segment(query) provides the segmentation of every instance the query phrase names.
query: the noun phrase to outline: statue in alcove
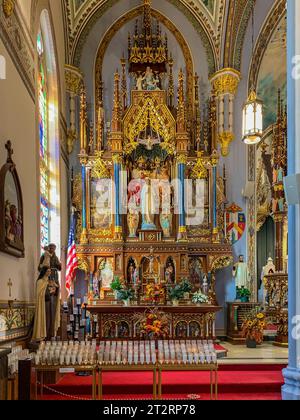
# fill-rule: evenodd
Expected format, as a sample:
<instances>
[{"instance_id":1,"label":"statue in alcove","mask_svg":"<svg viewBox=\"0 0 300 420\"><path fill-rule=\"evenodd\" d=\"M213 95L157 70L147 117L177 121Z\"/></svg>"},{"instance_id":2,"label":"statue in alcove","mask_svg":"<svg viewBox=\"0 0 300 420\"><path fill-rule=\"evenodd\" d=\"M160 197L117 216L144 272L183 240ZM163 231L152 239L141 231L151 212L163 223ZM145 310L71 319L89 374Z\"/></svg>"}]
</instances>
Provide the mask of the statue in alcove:
<instances>
[{"instance_id":1,"label":"statue in alcove","mask_svg":"<svg viewBox=\"0 0 300 420\"><path fill-rule=\"evenodd\" d=\"M167 284L174 284L176 280L175 270L175 266L172 258L168 258L166 266L165 275L165 280Z\"/></svg>"},{"instance_id":2,"label":"statue in alcove","mask_svg":"<svg viewBox=\"0 0 300 420\"><path fill-rule=\"evenodd\" d=\"M209 283L208 278L205 274L203 278L202 289L202 293L207 296L208 296L209 292Z\"/></svg>"},{"instance_id":3,"label":"statue in alcove","mask_svg":"<svg viewBox=\"0 0 300 420\"><path fill-rule=\"evenodd\" d=\"M128 338L130 335L130 331L128 323L124 321L123 321L118 324L118 338Z\"/></svg>"},{"instance_id":4,"label":"statue in alcove","mask_svg":"<svg viewBox=\"0 0 300 420\"><path fill-rule=\"evenodd\" d=\"M144 75L143 80L143 86L144 90L149 91L151 91L160 90L159 86L160 82L159 78L154 73L152 69L148 66Z\"/></svg>"},{"instance_id":5,"label":"statue in alcove","mask_svg":"<svg viewBox=\"0 0 300 420\"><path fill-rule=\"evenodd\" d=\"M196 290L202 289L203 279L202 266L200 261L199 258L192 258L190 262L190 280L193 286L193 289Z\"/></svg>"},{"instance_id":6,"label":"statue in alcove","mask_svg":"<svg viewBox=\"0 0 300 420\"><path fill-rule=\"evenodd\" d=\"M130 284L135 284L136 277L136 273L137 267L135 262L133 258L130 258L128 263L127 274L127 282Z\"/></svg>"},{"instance_id":7,"label":"statue in alcove","mask_svg":"<svg viewBox=\"0 0 300 420\"><path fill-rule=\"evenodd\" d=\"M105 289L109 290L114 277L113 266L113 259L111 258L107 258L102 260L101 260L99 265L100 279L101 289Z\"/></svg>"}]
</instances>

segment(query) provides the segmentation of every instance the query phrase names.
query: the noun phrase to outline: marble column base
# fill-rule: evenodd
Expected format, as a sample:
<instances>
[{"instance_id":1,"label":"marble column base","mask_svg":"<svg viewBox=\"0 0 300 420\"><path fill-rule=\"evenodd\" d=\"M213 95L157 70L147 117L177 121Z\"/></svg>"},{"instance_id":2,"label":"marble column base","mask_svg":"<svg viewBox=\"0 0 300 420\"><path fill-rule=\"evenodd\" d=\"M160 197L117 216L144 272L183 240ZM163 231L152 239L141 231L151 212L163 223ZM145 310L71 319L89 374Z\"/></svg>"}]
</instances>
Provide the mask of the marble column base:
<instances>
[{"instance_id":1,"label":"marble column base","mask_svg":"<svg viewBox=\"0 0 300 420\"><path fill-rule=\"evenodd\" d=\"M288 401L294 401L299 400L300 402L300 369L290 368L289 367L283 370L283 374L285 382L285 384L282 388L282 394L283 400Z\"/></svg>"}]
</instances>

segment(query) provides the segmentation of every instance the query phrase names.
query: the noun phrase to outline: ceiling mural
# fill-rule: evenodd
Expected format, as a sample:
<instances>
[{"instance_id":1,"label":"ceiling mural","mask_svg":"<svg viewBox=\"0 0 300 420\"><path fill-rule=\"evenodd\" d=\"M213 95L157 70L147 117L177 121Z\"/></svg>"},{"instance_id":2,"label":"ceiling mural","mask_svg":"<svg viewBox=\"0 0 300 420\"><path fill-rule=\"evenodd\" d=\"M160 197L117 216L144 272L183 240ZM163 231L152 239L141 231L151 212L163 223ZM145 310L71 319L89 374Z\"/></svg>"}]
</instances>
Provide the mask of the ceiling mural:
<instances>
[{"instance_id":1,"label":"ceiling mural","mask_svg":"<svg viewBox=\"0 0 300 420\"><path fill-rule=\"evenodd\" d=\"M287 53L287 40L286 36L287 32L287 19L285 15L276 28L265 52L261 65L258 78L258 93L260 97L264 102L264 127L266 128L275 123L277 116L277 92L279 88L281 90L284 103L286 103L287 75L287 64L283 57L285 57Z\"/></svg>"}]
</instances>

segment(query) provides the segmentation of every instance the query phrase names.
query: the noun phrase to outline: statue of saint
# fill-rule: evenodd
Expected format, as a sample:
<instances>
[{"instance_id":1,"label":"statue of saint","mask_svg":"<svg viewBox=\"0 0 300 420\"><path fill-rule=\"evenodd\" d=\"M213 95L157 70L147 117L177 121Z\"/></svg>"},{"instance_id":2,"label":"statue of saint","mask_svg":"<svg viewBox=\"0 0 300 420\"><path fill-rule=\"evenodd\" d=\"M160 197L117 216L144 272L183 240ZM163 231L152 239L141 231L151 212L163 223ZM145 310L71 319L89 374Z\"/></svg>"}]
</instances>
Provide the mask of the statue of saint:
<instances>
[{"instance_id":1,"label":"statue of saint","mask_svg":"<svg viewBox=\"0 0 300 420\"><path fill-rule=\"evenodd\" d=\"M109 289L114 277L113 268L110 261L108 260L107 260L102 270L101 271L100 280L102 289Z\"/></svg>"},{"instance_id":2,"label":"statue of saint","mask_svg":"<svg viewBox=\"0 0 300 420\"><path fill-rule=\"evenodd\" d=\"M247 263L244 262L244 256L240 254L239 258L239 262L234 265L233 270L233 277L235 278L236 282L236 287L239 288L245 287L244 288L249 290L250 288L250 274Z\"/></svg>"},{"instance_id":3,"label":"statue of saint","mask_svg":"<svg viewBox=\"0 0 300 420\"><path fill-rule=\"evenodd\" d=\"M152 255L150 255L149 260L149 274L152 275L154 274L154 265L155 257Z\"/></svg>"},{"instance_id":4,"label":"statue of saint","mask_svg":"<svg viewBox=\"0 0 300 420\"><path fill-rule=\"evenodd\" d=\"M59 283L51 278L52 270L48 267L42 267L40 273L36 286L36 307L34 323L33 335L32 339L36 341L49 340L56 337L60 324L60 302Z\"/></svg>"},{"instance_id":5,"label":"statue of saint","mask_svg":"<svg viewBox=\"0 0 300 420\"><path fill-rule=\"evenodd\" d=\"M171 210L165 210L163 209L161 214L160 217L160 222L163 233L165 238L169 238L171 237L172 229L173 214L172 214Z\"/></svg>"},{"instance_id":6,"label":"statue of saint","mask_svg":"<svg viewBox=\"0 0 300 420\"><path fill-rule=\"evenodd\" d=\"M128 283L130 284L134 284L134 278L135 268L133 263L131 262L128 269Z\"/></svg>"},{"instance_id":7,"label":"statue of saint","mask_svg":"<svg viewBox=\"0 0 300 420\"><path fill-rule=\"evenodd\" d=\"M202 293L207 296L208 296L209 292L209 286L208 279L206 275L204 275L203 280L202 289Z\"/></svg>"},{"instance_id":8,"label":"statue of saint","mask_svg":"<svg viewBox=\"0 0 300 420\"><path fill-rule=\"evenodd\" d=\"M153 208L152 203L152 195L151 180L150 178L146 178L142 190L141 194L142 216L142 230L156 230L157 228L154 222L155 215L153 214L152 209Z\"/></svg>"},{"instance_id":9,"label":"statue of saint","mask_svg":"<svg viewBox=\"0 0 300 420\"><path fill-rule=\"evenodd\" d=\"M136 81L136 90L138 91L142 91L143 89L143 81L144 79L142 74L140 72L139 74Z\"/></svg>"},{"instance_id":10,"label":"statue of saint","mask_svg":"<svg viewBox=\"0 0 300 420\"><path fill-rule=\"evenodd\" d=\"M276 272L276 268L272 258L270 256L267 263L262 269L261 278L261 287L263 290L263 302L267 304L268 304L270 298L265 288L265 284L264 280L267 275L273 274Z\"/></svg>"},{"instance_id":11,"label":"statue of saint","mask_svg":"<svg viewBox=\"0 0 300 420\"><path fill-rule=\"evenodd\" d=\"M171 284L175 282L175 277L174 268L170 260L167 265L167 267L165 273L165 279L167 284Z\"/></svg>"},{"instance_id":12,"label":"statue of saint","mask_svg":"<svg viewBox=\"0 0 300 420\"><path fill-rule=\"evenodd\" d=\"M99 281L97 272L95 272L93 276L93 299L100 299L100 294Z\"/></svg>"},{"instance_id":13,"label":"statue of saint","mask_svg":"<svg viewBox=\"0 0 300 420\"><path fill-rule=\"evenodd\" d=\"M51 275L53 280L54 280L58 282L58 272L60 272L62 268L61 261L60 263L59 259L56 254L56 245L54 244L50 244L46 249L40 260L38 268L40 272L44 266L45 268L45 260L48 261L46 265L50 267L52 273Z\"/></svg>"},{"instance_id":14,"label":"statue of saint","mask_svg":"<svg viewBox=\"0 0 300 420\"><path fill-rule=\"evenodd\" d=\"M143 78L144 86L144 90L151 91L160 90L158 86L159 84L159 80L154 74L151 68L149 67L147 67L145 74Z\"/></svg>"}]
</instances>

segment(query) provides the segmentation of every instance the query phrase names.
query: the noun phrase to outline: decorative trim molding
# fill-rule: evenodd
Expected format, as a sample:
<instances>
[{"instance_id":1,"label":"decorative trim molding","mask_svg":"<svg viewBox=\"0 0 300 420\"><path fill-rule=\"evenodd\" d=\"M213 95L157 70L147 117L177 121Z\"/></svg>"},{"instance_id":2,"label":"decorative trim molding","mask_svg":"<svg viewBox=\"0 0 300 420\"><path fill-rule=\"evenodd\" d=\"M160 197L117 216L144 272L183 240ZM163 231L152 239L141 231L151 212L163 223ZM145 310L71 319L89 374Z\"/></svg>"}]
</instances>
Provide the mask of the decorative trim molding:
<instances>
[{"instance_id":1,"label":"decorative trim molding","mask_svg":"<svg viewBox=\"0 0 300 420\"><path fill-rule=\"evenodd\" d=\"M13 12L9 17L5 17L4 13L0 13L0 36L11 58L14 63L15 67L24 83L33 102L35 102L35 78L34 55L33 46L31 41L26 34L22 22L22 18L19 14L18 7L15 7Z\"/></svg>"},{"instance_id":2,"label":"decorative trim molding","mask_svg":"<svg viewBox=\"0 0 300 420\"><path fill-rule=\"evenodd\" d=\"M250 19L252 10L257 0L243 0L236 3L246 3L243 10L239 11L243 14L235 27L235 24L232 30L236 32L235 44L234 42L234 48L232 51L233 55L232 60L232 64L235 69L241 70L241 66L242 54L248 23ZM240 26L238 31L236 31L236 26Z\"/></svg>"},{"instance_id":3,"label":"decorative trim molding","mask_svg":"<svg viewBox=\"0 0 300 420\"><path fill-rule=\"evenodd\" d=\"M25 338L29 331L30 326L32 322L35 311L35 305L31 303L13 302L10 306L8 302L0 302L0 343Z\"/></svg>"}]
</instances>

